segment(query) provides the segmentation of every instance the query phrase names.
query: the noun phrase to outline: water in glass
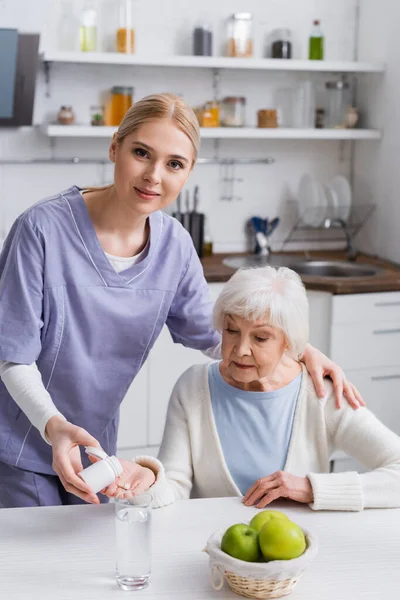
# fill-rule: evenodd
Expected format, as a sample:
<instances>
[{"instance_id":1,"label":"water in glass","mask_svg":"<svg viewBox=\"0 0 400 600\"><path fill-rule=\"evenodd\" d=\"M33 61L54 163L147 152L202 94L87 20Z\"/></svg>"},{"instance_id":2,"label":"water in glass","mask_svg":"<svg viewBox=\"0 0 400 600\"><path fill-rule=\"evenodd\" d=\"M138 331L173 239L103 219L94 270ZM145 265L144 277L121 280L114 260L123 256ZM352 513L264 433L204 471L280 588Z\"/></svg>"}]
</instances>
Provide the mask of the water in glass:
<instances>
[{"instance_id":1,"label":"water in glass","mask_svg":"<svg viewBox=\"0 0 400 600\"><path fill-rule=\"evenodd\" d=\"M115 505L116 515L116 533L117 553L116 576L118 586L124 590L140 590L148 586L150 580L151 566L151 506L139 503L134 504L135 498L127 500L117 500Z\"/></svg>"}]
</instances>

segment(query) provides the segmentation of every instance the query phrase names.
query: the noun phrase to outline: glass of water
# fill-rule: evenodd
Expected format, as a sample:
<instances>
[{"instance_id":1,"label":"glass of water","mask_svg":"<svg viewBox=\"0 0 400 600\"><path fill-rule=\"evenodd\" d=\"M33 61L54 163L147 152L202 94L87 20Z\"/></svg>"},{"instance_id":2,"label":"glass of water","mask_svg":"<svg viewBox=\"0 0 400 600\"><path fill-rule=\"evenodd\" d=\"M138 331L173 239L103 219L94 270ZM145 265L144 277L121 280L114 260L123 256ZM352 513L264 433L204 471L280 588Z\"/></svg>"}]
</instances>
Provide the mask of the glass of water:
<instances>
[{"instance_id":1,"label":"glass of water","mask_svg":"<svg viewBox=\"0 0 400 600\"><path fill-rule=\"evenodd\" d=\"M145 589L149 584L151 572L151 507L152 497L148 492L139 495L115 499L116 535L117 558L116 563L116 578L118 586L123 590L128 591Z\"/></svg>"}]
</instances>

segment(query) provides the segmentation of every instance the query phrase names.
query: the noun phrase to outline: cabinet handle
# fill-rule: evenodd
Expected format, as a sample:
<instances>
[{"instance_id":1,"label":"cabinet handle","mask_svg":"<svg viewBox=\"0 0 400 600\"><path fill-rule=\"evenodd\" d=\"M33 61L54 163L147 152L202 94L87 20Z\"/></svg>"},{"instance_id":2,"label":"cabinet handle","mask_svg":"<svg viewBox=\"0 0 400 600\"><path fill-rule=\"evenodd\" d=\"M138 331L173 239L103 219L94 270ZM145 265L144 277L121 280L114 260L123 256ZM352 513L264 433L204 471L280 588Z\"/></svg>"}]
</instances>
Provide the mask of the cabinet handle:
<instances>
[{"instance_id":1,"label":"cabinet handle","mask_svg":"<svg viewBox=\"0 0 400 600\"><path fill-rule=\"evenodd\" d=\"M371 380L373 381L377 381L392 380L400 379L400 375L393 374L395 375L389 375L375 376L371 376Z\"/></svg>"},{"instance_id":2,"label":"cabinet handle","mask_svg":"<svg viewBox=\"0 0 400 600\"><path fill-rule=\"evenodd\" d=\"M374 306L377 307L397 306L400 306L400 301L395 301L391 302L378 302L374 303Z\"/></svg>"},{"instance_id":3,"label":"cabinet handle","mask_svg":"<svg viewBox=\"0 0 400 600\"><path fill-rule=\"evenodd\" d=\"M373 330L373 334L375 335L388 334L400 333L400 328L395 328L393 329L387 329L377 330Z\"/></svg>"}]
</instances>

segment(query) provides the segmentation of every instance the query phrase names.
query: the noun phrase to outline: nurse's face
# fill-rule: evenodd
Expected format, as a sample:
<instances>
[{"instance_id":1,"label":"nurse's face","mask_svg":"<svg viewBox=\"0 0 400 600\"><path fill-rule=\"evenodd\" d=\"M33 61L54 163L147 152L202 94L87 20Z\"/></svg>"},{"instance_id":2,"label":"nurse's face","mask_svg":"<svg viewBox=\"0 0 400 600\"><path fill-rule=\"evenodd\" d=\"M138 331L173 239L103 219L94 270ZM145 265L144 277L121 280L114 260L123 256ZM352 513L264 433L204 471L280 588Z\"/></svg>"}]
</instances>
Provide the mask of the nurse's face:
<instances>
[{"instance_id":1,"label":"nurse's face","mask_svg":"<svg viewBox=\"0 0 400 600\"><path fill-rule=\"evenodd\" d=\"M119 199L124 202L129 204L135 212L145 215L166 207L174 201L184 185L192 169L194 157L194 150L188 137L169 120L155 119L144 124L134 132L126 136L122 143L118 143L114 137L110 149L110 158L115 163L114 178L114 183Z\"/></svg>"}]
</instances>

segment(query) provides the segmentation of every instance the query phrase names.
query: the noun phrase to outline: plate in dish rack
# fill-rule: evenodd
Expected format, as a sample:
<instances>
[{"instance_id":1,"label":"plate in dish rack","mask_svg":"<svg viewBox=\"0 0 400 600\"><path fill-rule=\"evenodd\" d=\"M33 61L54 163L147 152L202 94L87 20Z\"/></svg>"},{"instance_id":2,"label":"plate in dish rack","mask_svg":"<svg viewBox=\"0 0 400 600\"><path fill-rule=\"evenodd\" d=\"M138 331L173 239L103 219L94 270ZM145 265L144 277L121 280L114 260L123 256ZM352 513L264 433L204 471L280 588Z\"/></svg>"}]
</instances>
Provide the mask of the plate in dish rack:
<instances>
[{"instance_id":1,"label":"plate in dish rack","mask_svg":"<svg viewBox=\"0 0 400 600\"><path fill-rule=\"evenodd\" d=\"M311 176L306 174L302 178L299 185L297 197L299 208L299 214L304 225L312 227L320 227L327 215L328 202L322 185L318 181L314 180Z\"/></svg>"}]
</instances>

